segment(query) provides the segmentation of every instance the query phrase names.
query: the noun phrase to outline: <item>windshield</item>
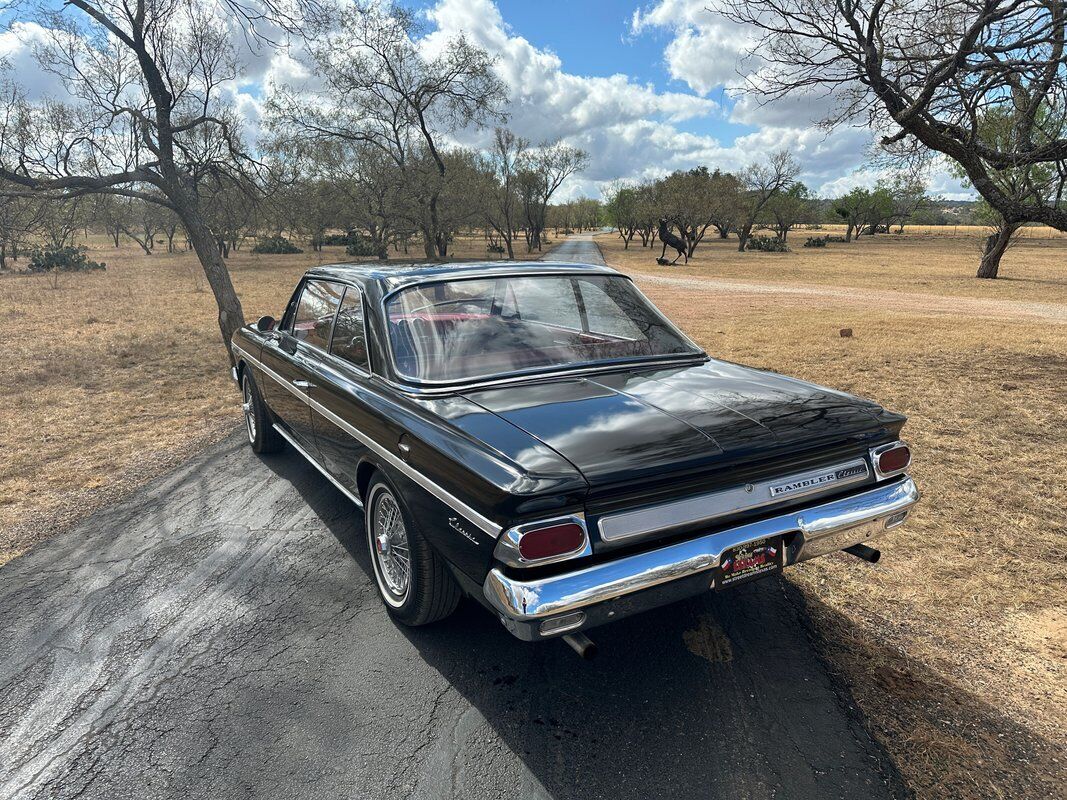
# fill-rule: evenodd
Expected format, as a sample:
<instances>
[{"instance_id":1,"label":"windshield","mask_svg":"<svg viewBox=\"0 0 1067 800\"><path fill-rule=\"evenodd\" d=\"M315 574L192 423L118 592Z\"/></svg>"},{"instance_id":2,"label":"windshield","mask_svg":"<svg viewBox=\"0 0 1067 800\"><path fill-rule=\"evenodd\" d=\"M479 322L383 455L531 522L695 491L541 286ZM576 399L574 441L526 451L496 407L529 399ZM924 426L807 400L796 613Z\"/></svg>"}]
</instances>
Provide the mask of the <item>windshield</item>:
<instances>
[{"instance_id":1,"label":"windshield","mask_svg":"<svg viewBox=\"0 0 1067 800\"><path fill-rule=\"evenodd\" d=\"M698 354L702 352L685 338L624 277L603 275L538 275L459 280L422 284L399 291L387 302L390 342L397 371L401 376L422 382L446 382L488 378L523 371L547 369L607 361Z\"/></svg>"}]
</instances>

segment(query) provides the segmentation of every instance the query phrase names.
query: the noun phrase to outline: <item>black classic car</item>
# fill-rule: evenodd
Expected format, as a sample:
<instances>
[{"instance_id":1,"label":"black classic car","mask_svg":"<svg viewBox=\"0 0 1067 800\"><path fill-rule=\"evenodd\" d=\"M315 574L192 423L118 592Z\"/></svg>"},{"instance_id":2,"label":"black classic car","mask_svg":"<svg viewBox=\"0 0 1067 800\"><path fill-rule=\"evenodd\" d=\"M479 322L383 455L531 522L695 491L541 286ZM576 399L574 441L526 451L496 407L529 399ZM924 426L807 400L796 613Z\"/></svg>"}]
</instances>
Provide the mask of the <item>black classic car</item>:
<instances>
[{"instance_id":1,"label":"black classic car","mask_svg":"<svg viewBox=\"0 0 1067 800\"><path fill-rule=\"evenodd\" d=\"M560 263L408 266L343 265L314 268L303 277L280 320L267 317L236 332L232 341L249 442L259 454L289 443L352 501L362 506L377 587L392 616L412 626L447 617L464 593L486 606L515 636L528 641L564 635L577 650L588 651L586 629L701 592L725 589L816 556L844 549L873 562L879 553L863 543L902 523L920 495L907 471L912 454L899 437L906 418L863 399L791 378L711 358L668 321L625 276L607 267Z\"/></svg>"}]
</instances>

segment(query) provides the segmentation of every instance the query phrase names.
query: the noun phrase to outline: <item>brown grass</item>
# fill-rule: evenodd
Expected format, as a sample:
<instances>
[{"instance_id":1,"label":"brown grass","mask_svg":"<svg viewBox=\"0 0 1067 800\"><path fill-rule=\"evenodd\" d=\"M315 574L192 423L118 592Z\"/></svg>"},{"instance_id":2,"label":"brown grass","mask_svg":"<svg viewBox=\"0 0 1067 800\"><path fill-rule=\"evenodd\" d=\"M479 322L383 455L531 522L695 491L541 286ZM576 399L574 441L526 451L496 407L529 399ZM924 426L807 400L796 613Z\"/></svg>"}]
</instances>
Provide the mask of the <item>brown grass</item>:
<instances>
[{"instance_id":1,"label":"brown grass","mask_svg":"<svg viewBox=\"0 0 1067 800\"><path fill-rule=\"evenodd\" d=\"M1041 302L1067 303L1067 272L1064 268L1064 257L1067 253L1067 233L1047 239L1047 229L1023 229L1033 232L1033 238L1021 237L1002 259L1001 278L996 281L974 280L980 256L981 228L961 228L959 235L953 236L950 229L937 233L861 237L850 245L833 243L824 248L803 248L806 237L843 232L830 225L816 231L797 230L789 234L790 253L737 252L737 239L704 238L687 266L681 259L675 267L658 267L654 262L663 245L657 244L653 253L636 238L625 251L617 234L603 234L596 237L609 261L622 267L679 276L685 275L741 282L771 283L791 286L850 287L907 292L911 294Z\"/></svg>"},{"instance_id":2,"label":"brown grass","mask_svg":"<svg viewBox=\"0 0 1067 800\"><path fill-rule=\"evenodd\" d=\"M689 279L674 284L638 279L650 297L713 354L856 392L907 414L924 501L910 526L883 539L884 560L874 567L841 554L809 562L788 573L807 601L823 647L920 797L977 798L1061 796L1067 741L1062 722L1067 700L1064 534L1067 503L1067 325L1021 311L1067 305L1067 239L1025 241L1009 254L1002 269L1012 280L980 282L972 278L977 260L975 238L917 234L836 246L787 254L736 254L734 244L708 243L687 270L656 267L648 250L636 246L625 254L612 236L599 237L610 262L633 273ZM5 357L0 360L0 546L0 562L234 429L238 404L215 323L214 304L189 254L145 257L128 248L99 252L109 265L105 274L63 277L54 291L40 277L0 275L0 309ZM279 312L301 271L321 260L343 258L337 251L288 257L236 254L230 266L248 318ZM851 290L834 295L776 292L787 285ZM987 302L1000 311L984 317L959 298ZM483 256L483 242L461 242L460 255ZM710 654L706 632L688 644ZM759 286L723 288L721 280ZM852 339L837 336L844 326L855 330Z\"/></svg>"}]
</instances>

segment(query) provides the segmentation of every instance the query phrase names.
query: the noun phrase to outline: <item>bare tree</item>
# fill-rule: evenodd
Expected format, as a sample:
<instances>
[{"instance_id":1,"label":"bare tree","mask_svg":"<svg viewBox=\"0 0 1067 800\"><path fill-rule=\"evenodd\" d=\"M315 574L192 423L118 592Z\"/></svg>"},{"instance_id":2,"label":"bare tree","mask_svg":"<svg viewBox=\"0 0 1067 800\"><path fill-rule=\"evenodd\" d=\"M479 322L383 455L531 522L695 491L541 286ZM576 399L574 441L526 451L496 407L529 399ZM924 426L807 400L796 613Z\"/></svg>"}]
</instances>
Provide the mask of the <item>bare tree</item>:
<instances>
[{"instance_id":1,"label":"bare tree","mask_svg":"<svg viewBox=\"0 0 1067 800\"><path fill-rule=\"evenodd\" d=\"M792 155L783 150L771 156L766 163L755 162L743 170L739 177L741 188L739 214L739 252L744 252L753 228L767 204L781 192L787 190L793 183L800 170L800 165Z\"/></svg>"},{"instance_id":2,"label":"bare tree","mask_svg":"<svg viewBox=\"0 0 1067 800\"><path fill-rule=\"evenodd\" d=\"M0 187L0 271L7 269L7 259L17 260L29 236L40 227L40 223L45 210L43 204L35 198L24 197L16 194L5 194Z\"/></svg>"},{"instance_id":3,"label":"bare tree","mask_svg":"<svg viewBox=\"0 0 1067 800\"><path fill-rule=\"evenodd\" d=\"M499 234L504 243L509 260L514 258L513 242L520 214L519 207L520 203L517 192L518 172L525 159L530 142L506 129L497 127L494 132L494 143L487 160L487 166L496 181L497 185L494 189L488 205L487 220L491 228Z\"/></svg>"},{"instance_id":4,"label":"bare tree","mask_svg":"<svg viewBox=\"0 0 1067 800\"><path fill-rule=\"evenodd\" d=\"M213 175L234 175L254 165L238 135L239 120L220 97L220 87L238 77L238 62L226 36L227 19L235 19L250 40L258 38L261 30L289 27L297 21L268 0L246 5L235 0L170 2L142 0L68 0L60 7L43 3L38 15L47 39L33 54L41 68L59 78L68 96L31 103L15 84L4 87L0 119L0 176L26 192L57 201L92 194L108 194L135 198L162 205L177 214L199 259L218 306L220 331L227 346L233 332L244 322L243 312L215 240L200 209L199 193L202 180ZM307 7L305 0L284 6L295 13Z\"/></svg>"},{"instance_id":5,"label":"bare tree","mask_svg":"<svg viewBox=\"0 0 1067 800\"><path fill-rule=\"evenodd\" d=\"M802 182L796 182L788 189L779 193L771 199L765 208L768 223L773 229L778 239L783 242L787 242L788 232L798 225L812 221L815 215L814 200L807 187Z\"/></svg>"},{"instance_id":6,"label":"bare tree","mask_svg":"<svg viewBox=\"0 0 1067 800\"><path fill-rule=\"evenodd\" d=\"M607 192L607 201L605 205L605 211L607 218L616 229L624 244L624 249L628 249L629 245L640 225L639 203L638 188L622 183L617 183Z\"/></svg>"},{"instance_id":7,"label":"bare tree","mask_svg":"<svg viewBox=\"0 0 1067 800\"><path fill-rule=\"evenodd\" d=\"M541 251L543 232L545 228L547 208L552 197L566 179L586 166L588 162L588 153L560 142L543 144L528 152L522 161L518 179L518 191L522 203L528 252Z\"/></svg>"},{"instance_id":8,"label":"bare tree","mask_svg":"<svg viewBox=\"0 0 1067 800\"><path fill-rule=\"evenodd\" d=\"M164 209L160 204L137 198L122 198L116 224L119 230L138 244L146 255L151 255L154 249L155 235L163 230Z\"/></svg>"},{"instance_id":9,"label":"bare tree","mask_svg":"<svg viewBox=\"0 0 1067 800\"><path fill-rule=\"evenodd\" d=\"M392 159L404 179L406 193L416 202L426 258L447 256L448 233L443 230L441 202L448 166L440 139L458 129L503 120L504 85L492 71L493 58L461 36L450 40L436 57L427 57L414 41L419 30L414 15L404 8L364 1L339 12L336 31L309 40L312 67L325 86L323 93L311 93L307 87L276 86L267 107L273 128L322 140L339 139L369 144Z\"/></svg>"},{"instance_id":10,"label":"bare tree","mask_svg":"<svg viewBox=\"0 0 1067 800\"><path fill-rule=\"evenodd\" d=\"M713 7L732 20L750 26L760 34L752 52L759 63L750 86L767 98L823 93L837 101L824 122L829 125L864 119L882 132L884 146L904 152L937 151L954 160L980 195L1011 226L1034 220L1067 231L1067 207L1063 202L1067 179L1067 57L1065 53L1065 4L1058 0L718 0ZM1020 194L1007 191L998 173L1031 169L1046 170L1055 177L1045 185ZM989 137L986 121L992 113L1006 120L1006 135ZM980 277L995 275L996 269L984 269Z\"/></svg>"},{"instance_id":11,"label":"bare tree","mask_svg":"<svg viewBox=\"0 0 1067 800\"><path fill-rule=\"evenodd\" d=\"M715 169L712 174L711 178L713 186L711 190L712 202L710 210L710 219L712 226L716 228L720 239L727 239L730 232L738 226L738 214L741 207L740 197L741 193L740 181L736 175Z\"/></svg>"}]
</instances>

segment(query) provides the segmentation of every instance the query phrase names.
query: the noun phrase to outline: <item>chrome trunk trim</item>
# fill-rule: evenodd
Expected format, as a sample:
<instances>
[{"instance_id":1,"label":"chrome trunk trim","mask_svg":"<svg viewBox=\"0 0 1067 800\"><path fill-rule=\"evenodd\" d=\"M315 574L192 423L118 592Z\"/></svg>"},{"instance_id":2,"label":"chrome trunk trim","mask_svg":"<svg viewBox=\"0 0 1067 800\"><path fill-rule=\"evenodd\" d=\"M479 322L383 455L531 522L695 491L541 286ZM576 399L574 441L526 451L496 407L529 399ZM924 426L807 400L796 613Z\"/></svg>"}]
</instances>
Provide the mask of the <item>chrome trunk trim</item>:
<instances>
[{"instance_id":1,"label":"chrome trunk trim","mask_svg":"<svg viewBox=\"0 0 1067 800\"><path fill-rule=\"evenodd\" d=\"M789 500L832 491L867 480L871 473L864 458L858 458L837 465L806 471L635 510L605 515L598 522L601 540L612 543L683 525L705 522ZM843 477L835 478L840 473Z\"/></svg>"}]
</instances>

